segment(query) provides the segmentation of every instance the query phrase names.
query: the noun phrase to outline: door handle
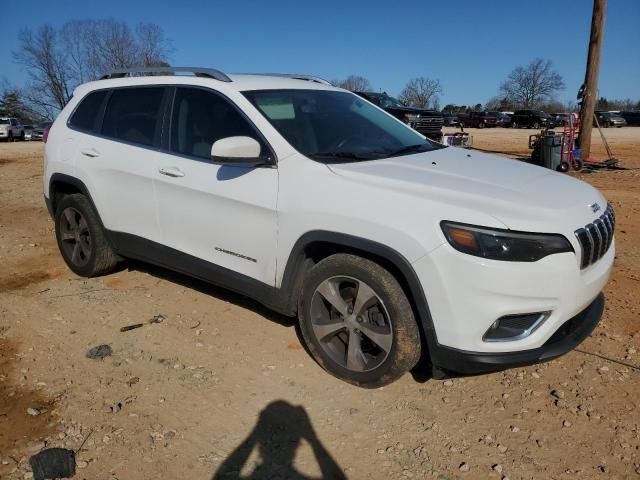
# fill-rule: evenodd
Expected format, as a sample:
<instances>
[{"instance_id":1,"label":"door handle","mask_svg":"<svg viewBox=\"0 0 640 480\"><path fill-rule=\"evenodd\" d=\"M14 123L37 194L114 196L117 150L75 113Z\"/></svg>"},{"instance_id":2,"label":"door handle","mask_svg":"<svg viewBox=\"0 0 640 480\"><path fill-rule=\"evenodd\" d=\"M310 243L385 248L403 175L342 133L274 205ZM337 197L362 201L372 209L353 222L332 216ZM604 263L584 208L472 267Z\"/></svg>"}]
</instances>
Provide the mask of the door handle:
<instances>
[{"instance_id":1,"label":"door handle","mask_svg":"<svg viewBox=\"0 0 640 480\"><path fill-rule=\"evenodd\" d=\"M185 173L178 168L176 167L165 167L163 168L159 168L159 173L163 175L175 178L184 177Z\"/></svg>"},{"instance_id":2,"label":"door handle","mask_svg":"<svg viewBox=\"0 0 640 480\"><path fill-rule=\"evenodd\" d=\"M93 148L89 148L91 149L86 149L81 151L82 155L92 158L95 158L100 156L99 152L98 152Z\"/></svg>"}]
</instances>

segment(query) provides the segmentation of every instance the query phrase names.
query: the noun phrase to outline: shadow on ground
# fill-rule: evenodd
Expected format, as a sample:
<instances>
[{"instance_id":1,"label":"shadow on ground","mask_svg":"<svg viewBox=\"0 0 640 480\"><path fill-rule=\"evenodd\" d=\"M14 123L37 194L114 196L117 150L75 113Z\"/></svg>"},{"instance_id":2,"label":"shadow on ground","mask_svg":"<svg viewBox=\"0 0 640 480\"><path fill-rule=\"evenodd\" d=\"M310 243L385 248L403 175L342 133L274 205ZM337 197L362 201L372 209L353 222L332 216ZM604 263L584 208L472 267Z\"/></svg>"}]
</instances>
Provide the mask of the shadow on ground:
<instances>
[{"instance_id":1,"label":"shadow on ground","mask_svg":"<svg viewBox=\"0 0 640 480\"><path fill-rule=\"evenodd\" d=\"M281 479L304 480L313 478L337 480L347 479L342 470L317 437L304 407L292 405L285 401L279 400L268 404L260 414L256 425L248 436L222 463L211 480L234 479L259 480L264 479ZM321 473L321 477L310 477L299 472L294 465L296 452L302 441L306 441L311 448ZM260 461L249 464L249 457L256 448ZM248 470L245 475L243 469Z\"/></svg>"}]
</instances>

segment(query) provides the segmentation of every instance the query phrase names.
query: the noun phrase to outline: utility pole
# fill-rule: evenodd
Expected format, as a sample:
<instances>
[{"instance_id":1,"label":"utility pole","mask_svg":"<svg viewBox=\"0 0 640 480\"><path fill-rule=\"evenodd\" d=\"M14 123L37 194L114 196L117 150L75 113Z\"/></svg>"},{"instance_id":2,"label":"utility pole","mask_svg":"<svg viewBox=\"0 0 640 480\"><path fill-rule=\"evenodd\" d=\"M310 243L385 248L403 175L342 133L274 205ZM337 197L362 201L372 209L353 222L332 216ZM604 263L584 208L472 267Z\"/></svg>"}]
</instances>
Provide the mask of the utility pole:
<instances>
[{"instance_id":1,"label":"utility pole","mask_svg":"<svg viewBox=\"0 0 640 480\"><path fill-rule=\"evenodd\" d=\"M602 43L604 31L604 22L606 6L606 0L594 0L590 38L586 71L583 95L583 102L581 110L581 125L578 140L581 151L581 158L588 161L590 157L592 127L595 108L597 98L600 61Z\"/></svg>"}]
</instances>

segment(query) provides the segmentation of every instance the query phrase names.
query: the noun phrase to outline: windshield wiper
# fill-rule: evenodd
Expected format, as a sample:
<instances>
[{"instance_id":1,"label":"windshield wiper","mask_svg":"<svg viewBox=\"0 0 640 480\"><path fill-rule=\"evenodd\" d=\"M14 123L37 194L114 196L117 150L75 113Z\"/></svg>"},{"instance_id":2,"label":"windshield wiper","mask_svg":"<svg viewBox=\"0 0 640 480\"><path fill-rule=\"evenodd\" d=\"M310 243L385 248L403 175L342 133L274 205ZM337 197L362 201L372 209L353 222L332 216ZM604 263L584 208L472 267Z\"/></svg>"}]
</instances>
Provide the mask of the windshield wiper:
<instances>
[{"instance_id":1,"label":"windshield wiper","mask_svg":"<svg viewBox=\"0 0 640 480\"><path fill-rule=\"evenodd\" d=\"M337 159L360 160L371 160L373 157L358 154L354 152L344 151L337 151L333 152L315 152L308 155L314 157L321 157Z\"/></svg>"},{"instance_id":2,"label":"windshield wiper","mask_svg":"<svg viewBox=\"0 0 640 480\"><path fill-rule=\"evenodd\" d=\"M427 144L413 144L415 145L411 145L387 152L388 156L392 156L401 155L407 153L409 153L420 152L422 148L427 146Z\"/></svg>"}]
</instances>

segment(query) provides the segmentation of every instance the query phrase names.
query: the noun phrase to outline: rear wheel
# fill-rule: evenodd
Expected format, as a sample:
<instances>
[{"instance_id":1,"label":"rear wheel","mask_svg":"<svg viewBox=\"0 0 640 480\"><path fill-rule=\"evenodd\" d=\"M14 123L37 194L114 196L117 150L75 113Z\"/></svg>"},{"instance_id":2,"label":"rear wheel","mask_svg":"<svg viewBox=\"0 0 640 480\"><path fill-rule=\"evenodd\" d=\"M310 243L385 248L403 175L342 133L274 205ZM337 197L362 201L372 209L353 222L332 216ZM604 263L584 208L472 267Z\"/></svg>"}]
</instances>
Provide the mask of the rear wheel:
<instances>
[{"instance_id":1,"label":"rear wheel","mask_svg":"<svg viewBox=\"0 0 640 480\"><path fill-rule=\"evenodd\" d=\"M515 129L515 128L519 128L519 127L518 123L514 121L513 123L512 121L511 127Z\"/></svg>"},{"instance_id":2,"label":"rear wheel","mask_svg":"<svg viewBox=\"0 0 640 480\"><path fill-rule=\"evenodd\" d=\"M485 126L486 126L484 122L480 122L478 125L478 128L481 129L485 128Z\"/></svg>"},{"instance_id":3,"label":"rear wheel","mask_svg":"<svg viewBox=\"0 0 640 480\"><path fill-rule=\"evenodd\" d=\"M303 287L298 309L302 334L310 352L318 363L331 374L345 381L362 387L375 388L391 383L408 371L419 361L421 348L419 331L409 302L402 288L392 274L375 262L351 254L336 254L321 261L310 270Z\"/></svg>"},{"instance_id":4,"label":"rear wheel","mask_svg":"<svg viewBox=\"0 0 640 480\"><path fill-rule=\"evenodd\" d=\"M24 131L22 131L20 136L20 140L23 141L25 141L25 135Z\"/></svg>"},{"instance_id":5,"label":"rear wheel","mask_svg":"<svg viewBox=\"0 0 640 480\"><path fill-rule=\"evenodd\" d=\"M538 129L540 128L540 124L538 122L534 122L533 125L533 129Z\"/></svg>"},{"instance_id":6,"label":"rear wheel","mask_svg":"<svg viewBox=\"0 0 640 480\"><path fill-rule=\"evenodd\" d=\"M114 252L109 243L97 214L88 199L83 194L74 194L63 197L56 209L55 220L55 227L58 246L63 258L70 269L75 273L84 277L92 277L107 273L115 267L120 259Z\"/></svg>"}]
</instances>

